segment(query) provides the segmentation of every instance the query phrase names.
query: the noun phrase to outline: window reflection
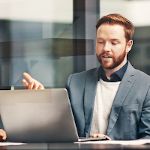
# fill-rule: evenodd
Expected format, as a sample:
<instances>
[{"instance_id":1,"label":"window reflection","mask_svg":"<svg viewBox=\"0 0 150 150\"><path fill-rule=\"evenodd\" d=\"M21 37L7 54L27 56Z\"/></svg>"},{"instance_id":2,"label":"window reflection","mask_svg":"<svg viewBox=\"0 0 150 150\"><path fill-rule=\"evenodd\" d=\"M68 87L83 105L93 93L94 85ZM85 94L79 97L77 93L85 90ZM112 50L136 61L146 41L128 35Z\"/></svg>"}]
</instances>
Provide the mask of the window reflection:
<instances>
[{"instance_id":1,"label":"window reflection","mask_svg":"<svg viewBox=\"0 0 150 150\"><path fill-rule=\"evenodd\" d=\"M0 82L1 86L8 86L12 85L18 87L22 86L21 79L22 81L22 73L25 71L29 72L33 76L40 81L47 87L64 87L68 76L71 73L80 71L88 69L96 66L97 64L94 47L95 41L95 28L97 13L97 9L95 9L99 0L93 0L92 3L88 0L43 0L0 0L0 63L1 61L0 70ZM89 13L86 12L86 6L88 9ZM86 24L89 24L89 27L86 27ZM87 62L87 59L91 61Z\"/></svg>"},{"instance_id":2,"label":"window reflection","mask_svg":"<svg viewBox=\"0 0 150 150\"><path fill-rule=\"evenodd\" d=\"M61 1L59 0L45 0L44 2L41 0L12 0L14 1L4 0L6 1L1 0L0 3L0 41L0 54L1 68L0 66L1 74L0 78L1 80L1 86L13 85L16 86L21 86L22 73L25 71L29 72L36 78L42 81L45 86L59 86L64 85L64 81L66 76L73 70L73 61L70 55L66 56L66 49L71 55L73 47L67 40L64 43L60 38L65 38L70 39L73 37L71 28L73 20L73 1L71 0L67 1L67 6L66 4L66 0ZM59 68L63 73L58 72ZM58 74L61 74L61 79L60 77Z\"/></svg>"}]
</instances>

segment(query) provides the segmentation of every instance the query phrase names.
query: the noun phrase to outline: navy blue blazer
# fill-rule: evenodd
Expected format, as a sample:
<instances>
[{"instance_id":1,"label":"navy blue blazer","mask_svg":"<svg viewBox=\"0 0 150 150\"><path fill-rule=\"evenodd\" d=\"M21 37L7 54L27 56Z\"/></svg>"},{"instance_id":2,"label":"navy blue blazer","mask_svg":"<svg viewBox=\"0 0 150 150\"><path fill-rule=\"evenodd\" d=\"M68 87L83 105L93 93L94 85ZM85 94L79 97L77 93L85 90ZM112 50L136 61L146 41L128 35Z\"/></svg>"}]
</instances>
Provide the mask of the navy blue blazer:
<instances>
[{"instance_id":1,"label":"navy blue blazer","mask_svg":"<svg viewBox=\"0 0 150 150\"><path fill-rule=\"evenodd\" d=\"M150 138L150 77L144 73L138 70L134 69L132 65L128 62L128 67L120 84L114 100L109 118L109 121L106 134L114 140L130 140L142 138ZM67 87L74 116L79 136L82 137L88 137L90 132L93 113L94 103L96 93L96 89L98 80L98 68L97 68L86 71L70 75L68 79Z\"/></svg>"}]
</instances>

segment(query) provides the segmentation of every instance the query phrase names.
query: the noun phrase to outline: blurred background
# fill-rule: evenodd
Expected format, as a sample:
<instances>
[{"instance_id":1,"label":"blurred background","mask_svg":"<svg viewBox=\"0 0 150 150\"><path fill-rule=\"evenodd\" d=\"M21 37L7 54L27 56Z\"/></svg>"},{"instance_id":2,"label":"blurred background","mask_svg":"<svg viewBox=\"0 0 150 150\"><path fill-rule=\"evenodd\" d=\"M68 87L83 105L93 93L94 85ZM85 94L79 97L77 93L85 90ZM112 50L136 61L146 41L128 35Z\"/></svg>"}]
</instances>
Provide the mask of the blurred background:
<instances>
[{"instance_id":1,"label":"blurred background","mask_svg":"<svg viewBox=\"0 0 150 150\"><path fill-rule=\"evenodd\" d=\"M132 50L129 55L129 59L134 66L139 69L142 70L148 74L150 74L150 62L149 58L150 54L150 17L148 17L150 13L150 0L37 0L0 0L0 87L14 86L18 88L22 88L22 73L26 71L30 73L35 78L41 82L47 87L65 87L66 82L69 74L86 70L99 66L95 54L95 41L96 33L95 26L98 18L109 13L119 13L130 19L136 27L134 39L134 45Z\"/></svg>"}]
</instances>

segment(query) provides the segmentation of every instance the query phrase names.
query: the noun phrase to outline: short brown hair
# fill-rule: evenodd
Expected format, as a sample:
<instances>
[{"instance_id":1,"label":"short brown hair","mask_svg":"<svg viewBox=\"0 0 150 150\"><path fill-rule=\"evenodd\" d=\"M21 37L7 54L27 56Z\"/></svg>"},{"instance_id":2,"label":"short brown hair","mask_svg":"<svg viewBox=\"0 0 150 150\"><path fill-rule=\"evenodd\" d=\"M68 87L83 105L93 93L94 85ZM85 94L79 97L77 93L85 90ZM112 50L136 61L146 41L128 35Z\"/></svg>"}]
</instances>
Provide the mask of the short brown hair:
<instances>
[{"instance_id":1,"label":"short brown hair","mask_svg":"<svg viewBox=\"0 0 150 150\"><path fill-rule=\"evenodd\" d=\"M131 21L130 21L126 18L119 14L110 14L105 16L104 16L98 20L96 26L96 30L103 24L108 24L113 25L117 24L123 26L124 28L125 33L125 37L127 41L132 40L134 32L134 26Z\"/></svg>"}]
</instances>

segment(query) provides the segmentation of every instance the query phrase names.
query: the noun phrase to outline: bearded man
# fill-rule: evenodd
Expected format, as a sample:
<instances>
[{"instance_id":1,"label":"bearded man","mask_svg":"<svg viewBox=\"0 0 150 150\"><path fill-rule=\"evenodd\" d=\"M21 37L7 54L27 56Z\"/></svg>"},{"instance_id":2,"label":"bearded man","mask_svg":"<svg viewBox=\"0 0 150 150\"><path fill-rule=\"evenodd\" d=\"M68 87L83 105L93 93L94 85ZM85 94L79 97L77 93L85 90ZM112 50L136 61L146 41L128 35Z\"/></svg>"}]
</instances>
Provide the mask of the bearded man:
<instances>
[{"instance_id":1,"label":"bearded man","mask_svg":"<svg viewBox=\"0 0 150 150\"><path fill-rule=\"evenodd\" d=\"M108 139L117 140L130 140L144 138L150 138L150 77L144 73L134 68L130 63L127 58L128 54L132 47L133 43L134 26L128 19L119 14L109 14L99 19L96 26L96 53L98 60L100 64L100 67L74 74L70 75L68 79L67 88L70 99L71 104L73 113L78 131L79 137L98 137L102 135L106 135ZM23 82L27 89L44 89L44 86L39 82L26 73L24 73L24 77Z\"/></svg>"}]
</instances>

